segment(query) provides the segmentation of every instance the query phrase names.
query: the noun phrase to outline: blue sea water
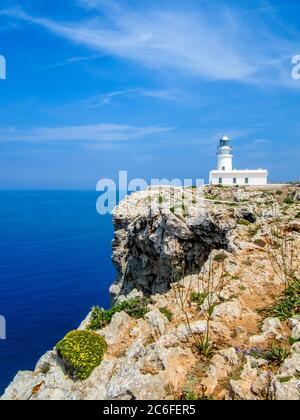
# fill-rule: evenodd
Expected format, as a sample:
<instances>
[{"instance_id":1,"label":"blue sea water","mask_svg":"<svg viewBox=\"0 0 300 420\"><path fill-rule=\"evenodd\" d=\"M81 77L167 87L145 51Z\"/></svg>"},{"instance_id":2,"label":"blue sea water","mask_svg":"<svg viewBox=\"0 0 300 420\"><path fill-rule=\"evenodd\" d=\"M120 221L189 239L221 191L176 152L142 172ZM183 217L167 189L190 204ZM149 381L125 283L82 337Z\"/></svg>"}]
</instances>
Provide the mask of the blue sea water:
<instances>
[{"instance_id":1,"label":"blue sea water","mask_svg":"<svg viewBox=\"0 0 300 420\"><path fill-rule=\"evenodd\" d=\"M93 305L98 304L105 307L109 305L108 288L114 277L114 271L111 261L111 242L113 235L111 215L101 216L96 211L97 192L67 191L19 192L13 191L0 191L0 314L6 318L7 340L0 340L0 394L19 370L32 370L40 356L55 345L68 331L77 327Z\"/></svg>"}]
</instances>

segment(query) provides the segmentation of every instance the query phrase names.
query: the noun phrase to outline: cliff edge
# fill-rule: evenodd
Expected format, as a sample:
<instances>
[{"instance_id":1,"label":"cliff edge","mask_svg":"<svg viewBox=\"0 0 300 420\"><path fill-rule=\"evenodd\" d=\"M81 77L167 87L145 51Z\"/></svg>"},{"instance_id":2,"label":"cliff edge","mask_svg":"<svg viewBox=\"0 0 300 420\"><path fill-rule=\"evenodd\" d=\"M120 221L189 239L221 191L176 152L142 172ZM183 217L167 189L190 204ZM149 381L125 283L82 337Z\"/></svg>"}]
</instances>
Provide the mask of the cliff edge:
<instances>
[{"instance_id":1,"label":"cliff edge","mask_svg":"<svg viewBox=\"0 0 300 420\"><path fill-rule=\"evenodd\" d=\"M128 197L114 210L113 221L115 228L112 259L118 276L111 287L112 309L104 311L95 307L80 326L78 331L94 333L105 340L107 347L101 362L96 364L85 379L79 379L74 366L70 370L71 358L67 364L65 355L56 348L43 355L33 372L19 372L3 394L2 399L28 399L32 400L77 399L119 400L138 399L216 399L261 400L300 399L300 280L299 254L300 246L300 188L296 186L271 186L267 188L232 188L218 187L183 191L175 188L152 188L145 192L137 192ZM78 352L76 363L82 356Z\"/></svg>"}]
</instances>

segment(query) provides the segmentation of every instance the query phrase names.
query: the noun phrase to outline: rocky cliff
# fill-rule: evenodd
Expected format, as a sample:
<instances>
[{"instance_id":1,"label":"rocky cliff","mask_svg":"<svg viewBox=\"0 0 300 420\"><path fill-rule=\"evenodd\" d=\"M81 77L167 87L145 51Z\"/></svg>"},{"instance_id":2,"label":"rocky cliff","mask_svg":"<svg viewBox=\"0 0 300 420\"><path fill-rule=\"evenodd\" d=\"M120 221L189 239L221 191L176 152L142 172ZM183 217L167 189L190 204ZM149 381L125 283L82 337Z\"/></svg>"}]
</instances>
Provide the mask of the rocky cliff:
<instances>
[{"instance_id":1,"label":"rocky cliff","mask_svg":"<svg viewBox=\"0 0 300 420\"><path fill-rule=\"evenodd\" d=\"M113 221L115 228L115 237L113 243L113 254L112 258L118 274L116 281L110 288L113 302L120 296L132 296L134 292L150 296L159 293L166 293L175 277L184 273L186 275L198 273L213 249L230 250L230 232L236 224L236 215L232 209L212 206L209 201L204 202L204 197L196 195L196 191L187 192L184 198L180 189L172 188L162 188L135 193L125 199L113 212ZM191 199L194 195L195 200Z\"/></svg>"},{"instance_id":2,"label":"rocky cliff","mask_svg":"<svg viewBox=\"0 0 300 420\"><path fill-rule=\"evenodd\" d=\"M203 191L192 189L186 192L176 189L164 188L135 193L125 199L114 211L115 236L113 242L113 260L117 273L116 280L110 289L113 307L110 312L92 311L80 326L80 331L92 330L106 340L107 350L100 365L96 366L87 379L79 380L70 375L69 367L55 348L41 358L33 372L19 372L4 394L2 399L255 399L300 399L300 333L299 270L300 228L299 187L285 186L265 189L243 188L207 188ZM204 337L208 337L209 351L203 347ZM282 249L287 258L281 259Z\"/></svg>"}]
</instances>

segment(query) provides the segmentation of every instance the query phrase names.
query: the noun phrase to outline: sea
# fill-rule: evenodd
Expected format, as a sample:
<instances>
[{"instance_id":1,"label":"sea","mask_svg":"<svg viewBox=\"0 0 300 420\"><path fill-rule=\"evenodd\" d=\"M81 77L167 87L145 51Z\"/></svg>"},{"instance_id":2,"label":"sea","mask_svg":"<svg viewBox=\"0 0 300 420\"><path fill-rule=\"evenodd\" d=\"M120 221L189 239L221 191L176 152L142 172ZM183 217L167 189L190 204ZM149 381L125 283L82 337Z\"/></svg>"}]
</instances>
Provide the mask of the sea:
<instances>
[{"instance_id":1,"label":"sea","mask_svg":"<svg viewBox=\"0 0 300 420\"><path fill-rule=\"evenodd\" d=\"M97 192L79 191L0 191L0 318L3 324L5 319L6 339L0 339L0 396L19 370L33 370L38 359L48 350L52 348L69 331L78 327L93 305L109 307L109 296L108 289L114 278L115 274L111 259L111 243L113 236L112 218L110 214L100 216L96 210Z\"/></svg>"}]
</instances>

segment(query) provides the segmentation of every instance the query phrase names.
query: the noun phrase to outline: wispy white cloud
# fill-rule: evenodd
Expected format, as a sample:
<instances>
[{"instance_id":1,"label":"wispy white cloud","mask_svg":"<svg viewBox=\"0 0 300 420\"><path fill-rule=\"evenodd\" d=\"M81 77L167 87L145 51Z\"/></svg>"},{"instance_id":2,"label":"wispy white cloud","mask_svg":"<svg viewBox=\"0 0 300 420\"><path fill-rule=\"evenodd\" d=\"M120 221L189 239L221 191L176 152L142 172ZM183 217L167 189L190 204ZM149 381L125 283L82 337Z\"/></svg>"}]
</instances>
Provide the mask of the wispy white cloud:
<instances>
[{"instance_id":1,"label":"wispy white cloud","mask_svg":"<svg viewBox=\"0 0 300 420\"><path fill-rule=\"evenodd\" d=\"M170 101L177 101L183 97L182 93L180 93L177 91L173 90L169 90L141 89L136 89L136 91L137 95L141 95L142 96L155 98L162 99Z\"/></svg>"},{"instance_id":2,"label":"wispy white cloud","mask_svg":"<svg viewBox=\"0 0 300 420\"><path fill-rule=\"evenodd\" d=\"M113 99L114 98L120 96L127 96L136 91L132 89L127 89L129 90L123 90L111 92L104 94L102 94L96 95L87 99L83 100L83 103L86 107L91 108L96 108L104 106L110 104Z\"/></svg>"},{"instance_id":3,"label":"wispy white cloud","mask_svg":"<svg viewBox=\"0 0 300 420\"><path fill-rule=\"evenodd\" d=\"M12 9L2 12L23 20L39 25L54 33L71 41L87 46L92 50L136 61L142 65L161 70L166 69L180 72L186 75L193 75L212 80L233 80L253 83L271 80L282 70L282 63L289 50L294 53L295 43L275 36L270 28L258 21L254 32L253 28L254 20L251 26L243 15L236 11L219 8L216 14L207 9L198 7L194 12L177 9L171 10L152 8L122 8L118 2L103 2L99 0L83 0L79 2L89 8L97 7L104 8L107 17L97 16L85 21L64 23L29 15L20 9Z\"/></svg>"},{"instance_id":4,"label":"wispy white cloud","mask_svg":"<svg viewBox=\"0 0 300 420\"><path fill-rule=\"evenodd\" d=\"M75 0L75 1L79 6L89 10L97 9L106 10L110 12L120 12L122 9L120 5L114 0Z\"/></svg>"},{"instance_id":5,"label":"wispy white cloud","mask_svg":"<svg viewBox=\"0 0 300 420\"><path fill-rule=\"evenodd\" d=\"M110 92L103 94L96 95L87 99L83 101L84 106L91 108L98 108L110 104L114 98L122 96L129 97L136 97L141 96L167 100L170 101L175 101L179 99L178 95L175 91L167 90L154 90L156 89L151 90L139 88L132 89L122 90Z\"/></svg>"},{"instance_id":6,"label":"wispy white cloud","mask_svg":"<svg viewBox=\"0 0 300 420\"><path fill-rule=\"evenodd\" d=\"M87 47L91 50L135 61L141 65L157 70L165 70L179 73L184 76L196 76L206 80L231 80L254 84L277 84L294 88L290 75L290 58L297 52L300 39L300 33L296 31L276 31L276 25L282 29L282 23L274 15L274 9L266 3L261 12L248 13L238 8L228 8L219 6L215 8L208 7L205 1L192 10L185 8L184 3L169 10L153 1L149 7L143 7L134 2L135 7L130 7L128 2L120 2L112 0L77 0L77 5L93 11L93 17L79 22L62 22L29 15L21 9L9 9L1 12L14 17L39 25L59 36Z\"/></svg>"},{"instance_id":7,"label":"wispy white cloud","mask_svg":"<svg viewBox=\"0 0 300 420\"><path fill-rule=\"evenodd\" d=\"M110 124L97 124L93 125L69 126L64 127L52 128L42 127L30 129L20 129L13 127L6 129L0 129L0 142L14 141L31 142L60 141L102 142L118 142L137 139L152 135L155 135L169 131L173 129L172 127L160 126L134 127L136 126Z\"/></svg>"},{"instance_id":8,"label":"wispy white cloud","mask_svg":"<svg viewBox=\"0 0 300 420\"><path fill-rule=\"evenodd\" d=\"M94 55L84 56L76 56L68 58L66 60L59 62L47 65L47 66L40 67L38 70L44 70L56 68L78 63L83 62L94 60L98 59L103 57L103 54L92 54Z\"/></svg>"}]
</instances>

